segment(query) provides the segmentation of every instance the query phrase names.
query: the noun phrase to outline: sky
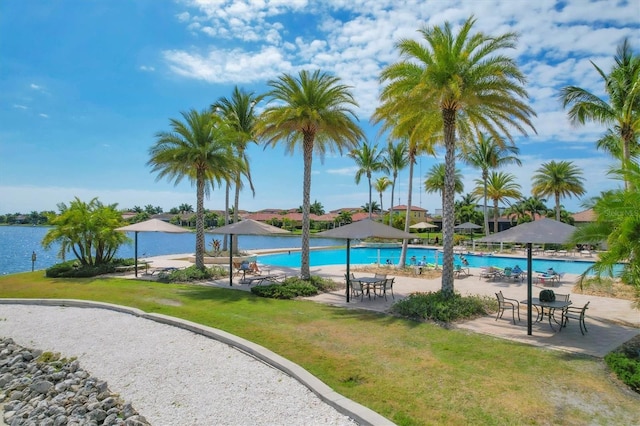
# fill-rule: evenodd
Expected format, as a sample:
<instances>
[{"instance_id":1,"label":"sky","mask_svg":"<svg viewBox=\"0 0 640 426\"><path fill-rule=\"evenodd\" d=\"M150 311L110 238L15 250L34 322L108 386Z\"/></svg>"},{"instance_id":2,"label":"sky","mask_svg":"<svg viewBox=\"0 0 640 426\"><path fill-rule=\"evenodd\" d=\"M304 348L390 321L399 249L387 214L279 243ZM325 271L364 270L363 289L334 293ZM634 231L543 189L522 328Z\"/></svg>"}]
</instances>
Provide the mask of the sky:
<instances>
[{"instance_id":1,"label":"sky","mask_svg":"<svg viewBox=\"0 0 640 426\"><path fill-rule=\"evenodd\" d=\"M494 36L513 31L519 34L517 47L509 52L526 76L530 105L537 114L533 121L537 134L515 138L523 167L511 166L502 170L515 174L524 196L530 196L531 177L543 162L568 160L584 171L586 194L581 198L562 198L562 203L571 213L583 210L583 202L607 189L621 187L606 174L615 161L606 153L595 150L595 142L606 130L598 125L572 126L557 96L562 86L577 85L604 97L602 82L592 63L609 72L617 47L626 36L637 54L640 47L640 0L621 1L477 0L459 1L389 0L1 0L0 5L0 214L54 210L77 197L86 202L96 197L105 204L117 203L120 209L151 205L168 210L184 203L196 206L195 186L158 179L147 163L157 132L170 130L169 121L192 109L202 111L222 97L230 97L235 86L258 95L267 92L269 81L304 69L330 72L350 87L359 106L355 111L369 142L383 148L388 141L370 121L381 87L378 76L384 67L399 60L396 44L402 38L420 39L419 28L450 22L456 28L472 14L477 20L474 29ZM248 150L256 196L247 189L241 193L240 209L252 211L268 208L296 208L302 205L302 154L287 155L283 148L254 144ZM368 202L368 182L355 183L356 164L347 155L313 159L311 201L319 201L327 211L343 207L360 207ZM415 167L412 204L434 213L441 209L441 195L425 193L421 185L428 170L445 158L440 150L436 156L420 156ZM407 204L408 168L399 177L393 204ZM459 162L466 194L472 191L480 172ZM224 209L224 188L215 188L205 203L206 209ZM383 195L383 208L389 208L390 193Z\"/></svg>"}]
</instances>

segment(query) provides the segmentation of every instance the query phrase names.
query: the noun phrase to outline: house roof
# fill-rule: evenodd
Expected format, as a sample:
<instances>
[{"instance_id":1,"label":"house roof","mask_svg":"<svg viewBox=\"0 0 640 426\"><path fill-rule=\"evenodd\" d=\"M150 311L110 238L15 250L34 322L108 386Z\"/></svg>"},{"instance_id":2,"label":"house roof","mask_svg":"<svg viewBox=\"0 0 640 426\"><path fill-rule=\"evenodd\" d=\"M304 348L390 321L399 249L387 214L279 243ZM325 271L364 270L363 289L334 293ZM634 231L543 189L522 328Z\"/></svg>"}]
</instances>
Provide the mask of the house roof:
<instances>
[{"instance_id":1,"label":"house roof","mask_svg":"<svg viewBox=\"0 0 640 426\"><path fill-rule=\"evenodd\" d=\"M574 219L575 222L594 222L596 219L596 215L593 209L587 209L572 215Z\"/></svg>"},{"instance_id":2,"label":"house roof","mask_svg":"<svg viewBox=\"0 0 640 426\"><path fill-rule=\"evenodd\" d=\"M406 211L407 207L407 205L399 205L391 207L391 210L396 211ZM410 210L413 211L424 211L426 212L427 210L417 206L411 206Z\"/></svg>"}]
</instances>

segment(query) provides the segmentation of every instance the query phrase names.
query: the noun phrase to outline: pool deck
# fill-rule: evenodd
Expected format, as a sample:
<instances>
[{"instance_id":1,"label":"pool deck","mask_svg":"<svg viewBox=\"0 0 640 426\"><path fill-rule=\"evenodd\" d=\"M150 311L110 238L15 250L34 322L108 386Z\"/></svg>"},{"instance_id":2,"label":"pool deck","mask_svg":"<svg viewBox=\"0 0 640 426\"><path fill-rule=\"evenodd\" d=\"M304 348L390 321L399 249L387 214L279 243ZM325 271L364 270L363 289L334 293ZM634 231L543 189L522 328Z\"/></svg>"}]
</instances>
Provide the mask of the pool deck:
<instances>
[{"instance_id":1,"label":"pool deck","mask_svg":"<svg viewBox=\"0 0 640 426\"><path fill-rule=\"evenodd\" d=\"M455 328L489 335L522 343L593 356L600 358L640 333L640 311L628 300L578 294L571 294L579 275L566 274L561 282L552 288L557 293L569 293L574 306L582 306L590 301L586 317L588 333L583 336L577 324L570 324L560 332L552 330L547 321L532 324L532 335L527 335L527 303L520 305L520 321L514 325L508 312L500 319L496 320L495 314L453 324ZM349 309L362 309L385 313L394 302L402 299L415 292L439 291L441 287L441 277L429 279L417 275L412 277L396 276L393 299L389 293L386 298L352 298L347 304L344 289L318 295L307 299L311 301ZM487 280L479 277L480 268L470 268L471 275L454 279L455 291L463 295L485 295L494 298L496 292L501 291L507 297L522 301L527 299L527 282L503 279ZM343 282L346 270L344 265L311 266L311 274ZM148 258L154 267L185 267L192 264L185 260L188 255L170 255ZM283 276L297 276L300 269L259 264L265 273ZM230 280L226 277L203 284L228 289ZM251 286L239 283L239 278L234 278L233 290L249 291ZM539 291L547 288L533 281L533 294L536 298ZM351 265L356 276L367 275L356 270L366 265ZM500 255L522 259L522 255L505 253ZM393 276L392 266L388 276ZM536 312L533 308L534 321Z\"/></svg>"}]
</instances>

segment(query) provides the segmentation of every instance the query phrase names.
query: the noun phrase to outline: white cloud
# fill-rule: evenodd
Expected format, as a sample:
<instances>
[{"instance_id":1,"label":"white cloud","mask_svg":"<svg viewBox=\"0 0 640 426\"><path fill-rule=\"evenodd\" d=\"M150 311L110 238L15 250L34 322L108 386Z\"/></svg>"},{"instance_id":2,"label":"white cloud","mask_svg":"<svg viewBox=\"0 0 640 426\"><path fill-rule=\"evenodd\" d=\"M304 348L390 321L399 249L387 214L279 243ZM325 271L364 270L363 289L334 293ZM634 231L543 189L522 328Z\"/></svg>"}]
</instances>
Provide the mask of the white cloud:
<instances>
[{"instance_id":1,"label":"white cloud","mask_svg":"<svg viewBox=\"0 0 640 426\"><path fill-rule=\"evenodd\" d=\"M44 113L41 113L37 115L41 116L39 117L45 118L49 118L49 115Z\"/></svg>"},{"instance_id":2,"label":"white cloud","mask_svg":"<svg viewBox=\"0 0 640 426\"><path fill-rule=\"evenodd\" d=\"M12 107L16 109L18 109L27 110L28 108L28 107L23 105L17 104L13 104Z\"/></svg>"},{"instance_id":3,"label":"white cloud","mask_svg":"<svg viewBox=\"0 0 640 426\"><path fill-rule=\"evenodd\" d=\"M44 90L43 87L33 83L31 83L30 86L31 89L35 90L40 91Z\"/></svg>"},{"instance_id":4,"label":"white cloud","mask_svg":"<svg viewBox=\"0 0 640 426\"><path fill-rule=\"evenodd\" d=\"M283 57L282 52L273 47L266 47L259 51L254 53L238 49L227 51L213 48L205 55L178 50L164 51L163 55L170 65L171 70L182 76L214 83L220 83L265 81L284 72L290 72L295 67Z\"/></svg>"},{"instance_id":5,"label":"white cloud","mask_svg":"<svg viewBox=\"0 0 640 426\"><path fill-rule=\"evenodd\" d=\"M140 70L146 72L154 72L156 67L143 65L139 67Z\"/></svg>"}]
</instances>

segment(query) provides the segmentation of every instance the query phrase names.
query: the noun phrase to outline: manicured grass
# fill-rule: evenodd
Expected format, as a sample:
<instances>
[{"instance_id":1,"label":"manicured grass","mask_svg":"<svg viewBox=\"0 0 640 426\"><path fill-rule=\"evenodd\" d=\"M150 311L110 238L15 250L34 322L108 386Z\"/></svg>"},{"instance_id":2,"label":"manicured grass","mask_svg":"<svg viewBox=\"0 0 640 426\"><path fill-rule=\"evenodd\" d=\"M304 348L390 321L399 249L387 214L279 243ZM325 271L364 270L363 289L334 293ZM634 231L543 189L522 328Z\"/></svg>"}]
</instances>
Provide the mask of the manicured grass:
<instances>
[{"instance_id":1,"label":"manicured grass","mask_svg":"<svg viewBox=\"0 0 640 426\"><path fill-rule=\"evenodd\" d=\"M263 299L247 292L193 285L178 285L120 279L47 279L41 271L0 277L0 293L1 297L86 299L119 304L182 318L227 331L262 345L302 366L340 393L376 411L400 425L447 424L628 424L640 417L639 398L621 387L609 373L601 360L537 348L458 330L450 330L428 323L421 323L375 313L327 306L308 301Z\"/></svg>"}]
</instances>

